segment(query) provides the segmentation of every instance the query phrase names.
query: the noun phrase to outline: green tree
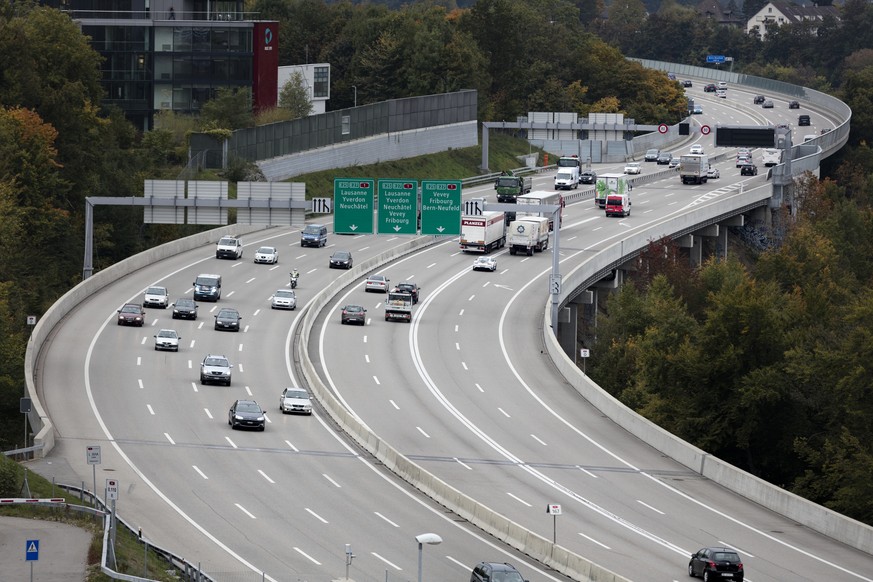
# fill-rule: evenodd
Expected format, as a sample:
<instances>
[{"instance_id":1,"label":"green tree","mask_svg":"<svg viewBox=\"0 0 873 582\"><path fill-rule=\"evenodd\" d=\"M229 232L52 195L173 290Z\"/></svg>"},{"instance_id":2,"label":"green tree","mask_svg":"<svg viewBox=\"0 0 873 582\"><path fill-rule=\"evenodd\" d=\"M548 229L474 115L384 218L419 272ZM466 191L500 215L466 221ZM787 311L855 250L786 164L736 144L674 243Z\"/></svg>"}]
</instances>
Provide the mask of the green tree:
<instances>
[{"instance_id":1,"label":"green tree","mask_svg":"<svg viewBox=\"0 0 873 582\"><path fill-rule=\"evenodd\" d=\"M250 90L246 88L233 88L225 87L218 90L216 96L205 103L201 110L201 115L204 125L209 128L217 128L233 130L253 126L253 116L251 106L251 97Z\"/></svg>"},{"instance_id":2,"label":"green tree","mask_svg":"<svg viewBox=\"0 0 873 582\"><path fill-rule=\"evenodd\" d=\"M295 71L291 76L287 82L282 86L279 97L279 106L286 109L290 112L292 118L306 117L312 113L314 108L309 96L309 90L306 84L305 78L301 72Z\"/></svg>"}]
</instances>

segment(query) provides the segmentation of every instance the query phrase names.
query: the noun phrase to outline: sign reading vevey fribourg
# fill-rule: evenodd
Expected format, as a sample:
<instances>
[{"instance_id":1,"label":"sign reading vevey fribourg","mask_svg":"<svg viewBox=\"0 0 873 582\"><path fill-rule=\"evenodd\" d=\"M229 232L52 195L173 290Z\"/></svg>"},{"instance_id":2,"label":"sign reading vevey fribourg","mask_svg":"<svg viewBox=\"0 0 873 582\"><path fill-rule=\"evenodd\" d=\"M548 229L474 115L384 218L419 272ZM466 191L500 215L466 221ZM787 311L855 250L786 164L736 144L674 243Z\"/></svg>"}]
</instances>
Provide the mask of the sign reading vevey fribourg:
<instances>
[{"instance_id":1,"label":"sign reading vevey fribourg","mask_svg":"<svg viewBox=\"0 0 873 582\"><path fill-rule=\"evenodd\" d=\"M422 235L455 236L460 235L461 197L462 185L460 180L422 180L420 188L418 180L400 179L338 178L334 180L334 195L333 204L335 232L347 234L373 234L374 213L378 234L417 234L420 228ZM374 190L374 184L378 184L378 190Z\"/></svg>"}]
</instances>

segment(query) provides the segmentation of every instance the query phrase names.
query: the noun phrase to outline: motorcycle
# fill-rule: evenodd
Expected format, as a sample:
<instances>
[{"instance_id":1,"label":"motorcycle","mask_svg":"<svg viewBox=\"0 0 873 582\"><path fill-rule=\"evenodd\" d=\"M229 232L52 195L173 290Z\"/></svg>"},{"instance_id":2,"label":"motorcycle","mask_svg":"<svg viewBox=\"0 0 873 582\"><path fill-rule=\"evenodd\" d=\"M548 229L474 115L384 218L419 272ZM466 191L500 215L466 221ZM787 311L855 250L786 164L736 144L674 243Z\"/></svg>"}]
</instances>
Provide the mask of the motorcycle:
<instances>
[{"instance_id":1,"label":"motorcycle","mask_svg":"<svg viewBox=\"0 0 873 582\"><path fill-rule=\"evenodd\" d=\"M290 284L292 289L296 288L298 282L299 274L295 273L291 273L290 276Z\"/></svg>"}]
</instances>

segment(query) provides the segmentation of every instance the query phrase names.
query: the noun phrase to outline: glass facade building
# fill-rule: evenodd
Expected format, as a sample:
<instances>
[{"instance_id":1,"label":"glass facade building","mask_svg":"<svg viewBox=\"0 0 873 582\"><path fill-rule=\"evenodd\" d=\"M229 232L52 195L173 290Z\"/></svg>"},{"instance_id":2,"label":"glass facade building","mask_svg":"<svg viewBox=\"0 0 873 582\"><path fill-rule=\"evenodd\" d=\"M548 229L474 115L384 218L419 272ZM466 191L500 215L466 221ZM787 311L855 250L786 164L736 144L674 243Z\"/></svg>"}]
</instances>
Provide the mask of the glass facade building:
<instances>
[{"instance_id":1,"label":"glass facade building","mask_svg":"<svg viewBox=\"0 0 873 582\"><path fill-rule=\"evenodd\" d=\"M151 129L155 112L166 110L188 114L195 113L223 87L250 87L256 94L254 84L270 71L255 72L255 14L243 12L243 0L56 0L44 3L68 13L90 39L92 47L104 57L101 74L105 92L104 106L118 106L139 130Z\"/></svg>"}]
</instances>

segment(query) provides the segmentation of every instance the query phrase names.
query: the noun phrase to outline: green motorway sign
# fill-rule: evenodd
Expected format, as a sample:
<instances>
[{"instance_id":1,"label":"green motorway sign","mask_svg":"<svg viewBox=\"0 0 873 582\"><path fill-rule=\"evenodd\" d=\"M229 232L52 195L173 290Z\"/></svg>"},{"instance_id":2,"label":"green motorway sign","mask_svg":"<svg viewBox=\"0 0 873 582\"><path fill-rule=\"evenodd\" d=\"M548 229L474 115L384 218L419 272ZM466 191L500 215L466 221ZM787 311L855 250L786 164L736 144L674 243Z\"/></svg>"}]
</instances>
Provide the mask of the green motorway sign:
<instances>
[{"instance_id":1,"label":"green motorway sign","mask_svg":"<svg viewBox=\"0 0 873 582\"><path fill-rule=\"evenodd\" d=\"M460 180L423 180L421 190L421 235L447 235L456 236L460 235L460 221L462 205L462 185Z\"/></svg>"},{"instance_id":2,"label":"green motorway sign","mask_svg":"<svg viewBox=\"0 0 873 582\"><path fill-rule=\"evenodd\" d=\"M378 199L377 234L417 234L418 188L418 180L379 179L378 184Z\"/></svg>"},{"instance_id":3,"label":"green motorway sign","mask_svg":"<svg viewBox=\"0 0 873 582\"><path fill-rule=\"evenodd\" d=\"M367 178L335 178L334 183L334 232L348 234L373 234L374 194L374 180Z\"/></svg>"}]
</instances>

